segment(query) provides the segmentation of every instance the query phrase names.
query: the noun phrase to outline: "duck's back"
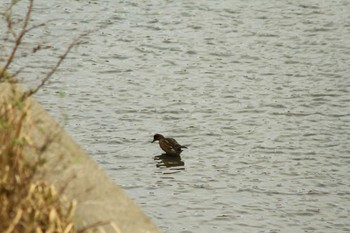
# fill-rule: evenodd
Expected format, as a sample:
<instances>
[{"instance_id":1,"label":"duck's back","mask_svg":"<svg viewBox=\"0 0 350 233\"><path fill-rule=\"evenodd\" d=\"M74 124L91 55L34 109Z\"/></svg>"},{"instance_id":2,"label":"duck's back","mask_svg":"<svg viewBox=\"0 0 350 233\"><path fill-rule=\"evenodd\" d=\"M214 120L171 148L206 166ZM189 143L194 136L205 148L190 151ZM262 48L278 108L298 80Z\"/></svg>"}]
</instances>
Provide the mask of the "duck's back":
<instances>
[{"instance_id":1,"label":"duck's back","mask_svg":"<svg viewBox=\"0 0 350 233\"><path fill-rule=\"evenodd\" d=\"M177 153L181 153L182 152L181 145L173 138L167 138L167 139L170 143Z\"/></svg>"},{"instance_id":2,"label":"duck's back","mask_svg":"<svg viewBox=\"0 0 350 233\"><path fill-rule=\"evenodd\" d=\"M180 144L173 138L166 138L166 140L167 140L174 146L180 146Z\"/></svg>"}]
</instances>

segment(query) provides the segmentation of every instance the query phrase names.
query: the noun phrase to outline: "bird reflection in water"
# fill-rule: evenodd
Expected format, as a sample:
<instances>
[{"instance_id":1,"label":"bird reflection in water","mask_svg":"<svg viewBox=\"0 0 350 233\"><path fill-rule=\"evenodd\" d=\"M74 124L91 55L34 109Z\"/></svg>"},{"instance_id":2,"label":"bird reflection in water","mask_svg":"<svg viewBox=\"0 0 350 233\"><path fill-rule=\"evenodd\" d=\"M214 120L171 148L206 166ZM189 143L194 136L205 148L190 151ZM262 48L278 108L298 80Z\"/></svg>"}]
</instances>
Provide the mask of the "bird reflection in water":
<instances>
[{"instance_id":1,"label":"bird reflection in water","mask_svg":"<svg viewBox=\"0 0 350 233\"><path fill-rule=\"evenodd\" d=\"M157 161L157 167L183 167L185 163L181 160L181 156L180 155L176 155L160 154L162 155L155 156L154 159L155 160Z\"/></svg>"}]
</instances>

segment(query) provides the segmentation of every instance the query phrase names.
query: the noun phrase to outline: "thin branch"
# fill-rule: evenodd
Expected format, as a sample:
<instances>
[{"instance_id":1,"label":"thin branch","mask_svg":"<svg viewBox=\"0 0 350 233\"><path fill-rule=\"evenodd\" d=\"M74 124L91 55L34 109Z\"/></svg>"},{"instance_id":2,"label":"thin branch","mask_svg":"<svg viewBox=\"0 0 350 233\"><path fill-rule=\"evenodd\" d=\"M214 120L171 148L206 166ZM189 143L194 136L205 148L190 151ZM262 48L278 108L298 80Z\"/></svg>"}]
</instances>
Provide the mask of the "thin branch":
<instances>
[{"instance_id":1,"label":"thin branch","mask_svg":"<svg viewBox=\"0 0 350 233\"><path fill-rule=\"evenodd\" d=\"M13 59L18 48L21 43L21 41L26 32L27 27L30 19L30 15L32 11L33 5L33 1L35 0L30 0L28 8L24 22L22 29L19 35L16 40L15 45L8 60L7 61L6 65L0 70L0 79L2 78L5 72L8 68L12 62Z\"/></svg>"},{"instance_id":2,"label":"thin branch","mask_svg":"<svg viewBox=\"0 0 350 233\"><path fill-rule=\"evenodd\" d=\"M99 222L94 223L82 228L83 229L80 229L76 232L80 233L84 233L88 231L89 230L97 228L97 227L106 225L111 223L111 221L97 221Z\"/></svg>"},{"instance_id":3,"label":"thin branch","mask_svg":"<svg viewBox=\"0 0 350 233\"><path fill-rule=\"evenodd\" d=\"M7 29L13 37L15 40L17 37L16 33L12 26L13 25L17 22L12 21L12 10L13 6L17 3L16 2L12 2L8 8L4 11L3 15L7 23Z\"/></svg>"},{"instance_id":4,"label":"thin branch","mask_svg":"<svg viewBox=\"0 0 350 233\"><path fill-rule=\"evenodd\" d=\"M35 53L41 50L47 49L51 49L53 47L50 45L41 45L40 44L36 45L36 46L32 48L32 53ZM25 65L27 66L24 66L20 68L16 71L11 73L11 77L16 77L22 72L29 67L29 65Z\"/></svg>"},{"instance_id":5,"label":"thin branch","mask_svg":"<svg viewBox=\"0 0 350 233\"><path fill-rule=\"evenodd\" d=\"M56 21L52 19L53 20L48 20L44 22L34 25L31 27L27 29L25 33L28 33L30 31L39 27L41 27L47 25L49 22Z\"/></svg>"},{"instance_id":6,"label":"thin branch","mask_svg":"<svg viewBox=\"0 0 350 233\"><path fill-rule=\"evenodd\" d=\"M41 82L38 86L33 89L28 90L28 91L23 94L22 99L24 99L38 92L49 80L52 76L57 70L65 59L69 53L72 49L74 47L80 42L81 38L89 34L91 32L87 32L82 34L75 39L73 41L67 48L64 54L60 56L60 57L56 64L46 75L41 81Z\"/></svg>"}]
</instances>

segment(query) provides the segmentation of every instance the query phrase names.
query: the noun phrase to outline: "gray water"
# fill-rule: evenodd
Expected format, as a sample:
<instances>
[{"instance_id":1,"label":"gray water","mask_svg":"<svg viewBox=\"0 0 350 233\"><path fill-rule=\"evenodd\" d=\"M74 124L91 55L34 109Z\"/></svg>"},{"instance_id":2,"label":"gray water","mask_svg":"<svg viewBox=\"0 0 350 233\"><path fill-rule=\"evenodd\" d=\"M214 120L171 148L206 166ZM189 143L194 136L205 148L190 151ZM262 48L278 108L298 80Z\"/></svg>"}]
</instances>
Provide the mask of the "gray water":
<instances>
[{"instance_id":1,"label":"gray water","mask_svg":"<svg viewBox=\"0 0 350 233\"><path fill-rule=\"evenodd\" d=\"M72 136L129 195L164 232L174 233L239 232L350 232L350 226L350 124L350 1L311 0L307 1L228 1L193 0L185 1L112 1L46 1L36 1L32 24L52 19L46 26L30 33L26 39L21 55L38 43L51 47L36 54L16 59L16 68L27 64L20 76L29 85L37 83L73 39L86 30L94 30L68 57L60 70L37 96L46 109L62 123ZM154 157L161 154L160 146L150 143L155 132L174 137L182 144L189 145L189 149L182 153L182 164L168 168Z\"/></svg>"}]
</instances>

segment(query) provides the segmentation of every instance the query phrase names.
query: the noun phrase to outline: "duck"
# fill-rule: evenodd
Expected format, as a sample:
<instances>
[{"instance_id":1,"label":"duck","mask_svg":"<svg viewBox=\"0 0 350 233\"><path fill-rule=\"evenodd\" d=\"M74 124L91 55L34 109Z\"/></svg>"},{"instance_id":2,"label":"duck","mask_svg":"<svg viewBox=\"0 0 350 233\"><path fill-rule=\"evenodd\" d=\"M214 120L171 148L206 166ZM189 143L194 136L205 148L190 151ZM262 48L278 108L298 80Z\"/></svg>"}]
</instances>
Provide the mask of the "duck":
<instances>
[{"instance_id":1,"label":"duck","mask_svg":"<svg viewBox=\"0 0 350 233\"><path fill-rule=\"evenodd\" d=\"M183 150L181 149L186 148L187 148L187 146L183 146L178 143L175 139L171 138L167 138L162 135L157 133L157 134L154 135L152 143L156 141L159 141L159 145L162 150L168 155L175 155L179 156Z\"/></svg>"}]
</instances>

